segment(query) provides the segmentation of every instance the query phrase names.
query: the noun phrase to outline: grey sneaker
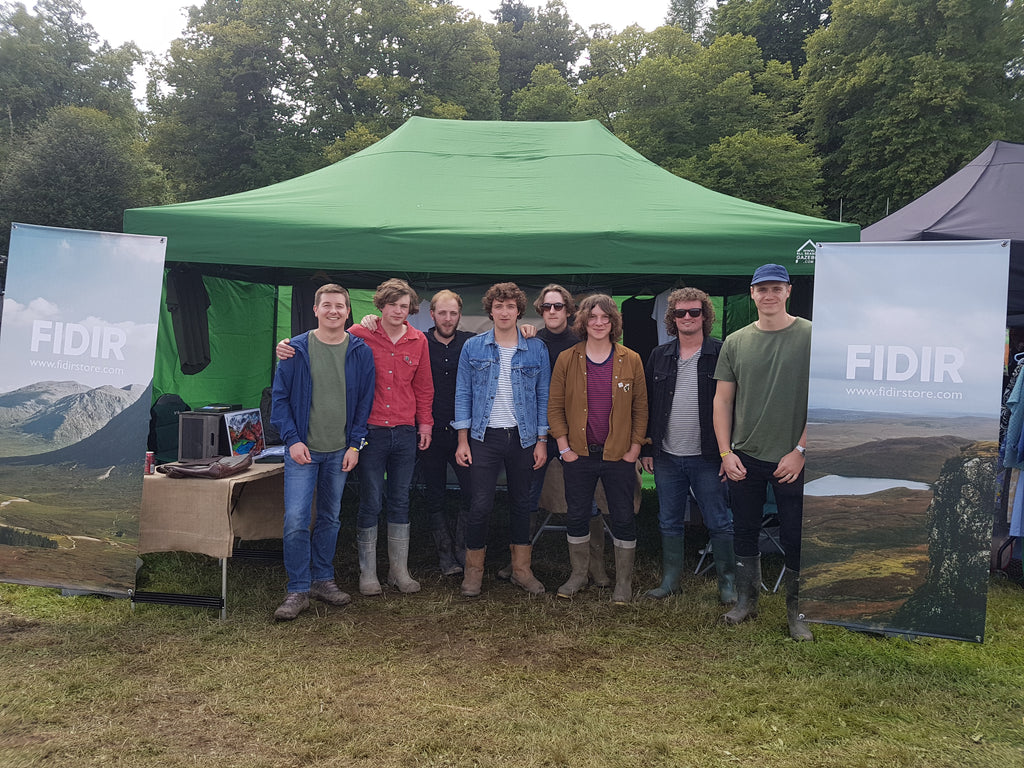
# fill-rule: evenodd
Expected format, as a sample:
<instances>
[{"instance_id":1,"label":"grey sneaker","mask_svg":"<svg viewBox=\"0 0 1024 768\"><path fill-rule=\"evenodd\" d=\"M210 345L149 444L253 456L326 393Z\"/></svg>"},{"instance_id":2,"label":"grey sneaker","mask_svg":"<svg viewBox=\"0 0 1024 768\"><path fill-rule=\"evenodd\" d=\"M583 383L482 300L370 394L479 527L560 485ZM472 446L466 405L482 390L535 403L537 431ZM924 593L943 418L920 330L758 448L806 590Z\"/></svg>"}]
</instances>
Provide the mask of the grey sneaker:
<instances>
[{"instance_id":1,"label":"grey sneaker","mask_svg":"<svg viewBox=\"0 0 1024 768\"><path fill-rule=\"evenodd\" d=\"M339 606L345 605L351 602L350 595L340 590L333 579L322 581L314 581L311 586L309 596L313 598L332 605Z\"/></svg>"},{"instance_id":2,"label":"grey sneaker","mask_svg":"<svg viewBox=\"0 0 1024 768\"><path fill-rule=\"evenodd\" d=\"M309 593L287 593L285 600L276 610L274 614L275 621L287 621L294 620L301 612L309 607Z\"/></svg>"}]
</instances>

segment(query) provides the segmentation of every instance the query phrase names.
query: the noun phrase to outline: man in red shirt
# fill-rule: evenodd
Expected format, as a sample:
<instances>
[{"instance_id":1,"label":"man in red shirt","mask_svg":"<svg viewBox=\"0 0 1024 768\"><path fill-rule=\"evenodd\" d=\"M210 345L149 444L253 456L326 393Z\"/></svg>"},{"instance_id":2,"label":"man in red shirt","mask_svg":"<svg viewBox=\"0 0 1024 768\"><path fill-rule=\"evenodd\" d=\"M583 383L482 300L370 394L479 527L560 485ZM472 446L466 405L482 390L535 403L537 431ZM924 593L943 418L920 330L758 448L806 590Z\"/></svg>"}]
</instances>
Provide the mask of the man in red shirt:
<instances>
[{"instance_id":1,"label":"man in red shirt","mask_svg":"<svg viewBox=\"0 0 1024 768\"><path fill-rule=\"evenodd\" d=\"M418 592L421 586L408 573L409 529L409 495L417 449L426 450L430 444L433 424L432 407L434 392L430 366L428 343L424 334L406 323L408 316L418 311L419 297L405 280L392 278L379 285L374 296L374 304L381 314L381 321L373 331L356 324L349 329L350 334L365 341L373 353L376 375L374 401L368 421L367 443L360 458L360 502L357 518L357 538L360 568L359 589L364 596L382 593L376 570L376 549L379 520L386 488L389 568L387 582L404 593ZM278 346L279 357L287 357L288 345L284 343Z\"/></svg>"}]
</instances>

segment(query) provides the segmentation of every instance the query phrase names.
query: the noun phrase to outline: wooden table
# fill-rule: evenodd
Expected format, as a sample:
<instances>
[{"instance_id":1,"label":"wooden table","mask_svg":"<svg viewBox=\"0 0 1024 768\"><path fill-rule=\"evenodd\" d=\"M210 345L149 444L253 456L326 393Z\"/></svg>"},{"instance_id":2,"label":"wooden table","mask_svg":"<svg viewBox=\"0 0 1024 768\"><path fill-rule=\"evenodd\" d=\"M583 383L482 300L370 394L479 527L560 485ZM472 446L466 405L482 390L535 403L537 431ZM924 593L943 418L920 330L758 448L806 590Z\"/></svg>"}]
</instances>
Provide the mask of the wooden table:
<instances>
[{"instance_id":1,"label":"wooden table","mask_svg":"<svg viewBox=\"0 0 1024 768\"><path fill-rule=\"evenodd\" d=\"M139 553L178 551L201 553L220 559L222 568L222 587L219 602L222 618L226 618L227 574L227 559L233 556L235 540L281 539L283 532L283 463L262 463L253 465L243 473L222 479L200 478L172 479L163 474L147 475L144 480L140 524ZM211 606L212 598L205 596L136 592L132 601Z\"/></svg>"}]
</instances>

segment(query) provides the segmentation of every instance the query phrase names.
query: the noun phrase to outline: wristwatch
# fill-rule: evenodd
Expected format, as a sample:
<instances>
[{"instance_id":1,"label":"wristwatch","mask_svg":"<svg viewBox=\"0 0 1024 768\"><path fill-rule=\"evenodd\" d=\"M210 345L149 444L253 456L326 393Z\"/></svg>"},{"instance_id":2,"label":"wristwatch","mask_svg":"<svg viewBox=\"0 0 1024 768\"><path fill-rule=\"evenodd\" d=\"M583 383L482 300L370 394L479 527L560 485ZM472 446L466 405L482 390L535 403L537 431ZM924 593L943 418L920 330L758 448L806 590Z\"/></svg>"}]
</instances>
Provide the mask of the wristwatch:
<instances>
[{"instance_id":1,"label":"wristwatch","mask_svg":"<svg viewBox=\"0 0 1024 768\"><path fill-rule=\"evenodd\" d=\"M798 444L797 446L796 444L795 450L799 452L801 455L805 455L806 448L805 447Z\"/></svg>"}]
</instances>

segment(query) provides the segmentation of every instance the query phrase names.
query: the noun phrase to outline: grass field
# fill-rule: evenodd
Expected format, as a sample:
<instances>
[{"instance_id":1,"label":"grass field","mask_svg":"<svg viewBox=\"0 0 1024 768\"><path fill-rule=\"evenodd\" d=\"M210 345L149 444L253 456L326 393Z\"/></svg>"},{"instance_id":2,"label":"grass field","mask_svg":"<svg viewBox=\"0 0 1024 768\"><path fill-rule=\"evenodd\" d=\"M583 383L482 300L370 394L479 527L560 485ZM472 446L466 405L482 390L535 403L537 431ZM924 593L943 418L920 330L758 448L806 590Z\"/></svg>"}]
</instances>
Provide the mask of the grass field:
<instances>
[{"instance_id":1,"label":"grass field","mask_svg":"<svg viewBox=\"0 0 1024 768\"><path fill-rule=\"evenodd\" d=\"M430 546L419 547L412 568L425 587L417 595L360 598L343 609L317 605L294 622L274 625L270 615L283 594L284 570L280 563L232 561L229 570L229 618L222 622L215 610L145 605L98 597L60 597L57 591L0 584L0 766L11 766L240 766L703 766L837 766L1006 767L1024 765L1024 589L1004 581L991 582L985 643L884 639L829 626L814 626L816 643L796 645L786 635L782 595L763 596L759 620L735 628L721 625L713 582L690 575L678 597L614 608L607 590L590 589L571 601L554 599L553 591L567 574L564 536L545 533L536 549L537 572L550 594L534 598L492 577L505 555L492 546L481 599L460 598L457 583L431 569ZM138 579L141 590L218 592L220 568L213 559L185 554L147 555ZM658 581L657 530L646 510L641 516L641 552L634 584L639 593ZM354 592L356 573L352 528L343 526L338 561L341 588ZM766 561L766 582L779 564ZM697 542L687 550L693 571Z\"/></svg>"}]
</instances>

